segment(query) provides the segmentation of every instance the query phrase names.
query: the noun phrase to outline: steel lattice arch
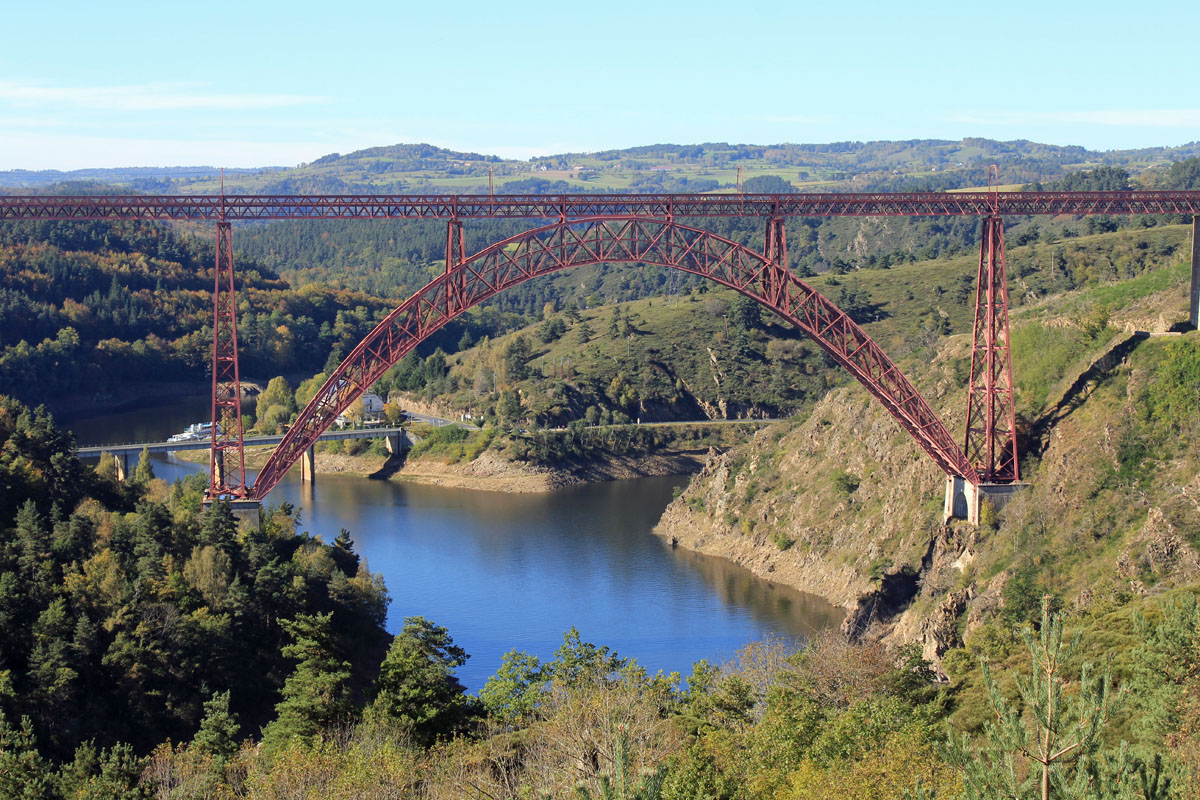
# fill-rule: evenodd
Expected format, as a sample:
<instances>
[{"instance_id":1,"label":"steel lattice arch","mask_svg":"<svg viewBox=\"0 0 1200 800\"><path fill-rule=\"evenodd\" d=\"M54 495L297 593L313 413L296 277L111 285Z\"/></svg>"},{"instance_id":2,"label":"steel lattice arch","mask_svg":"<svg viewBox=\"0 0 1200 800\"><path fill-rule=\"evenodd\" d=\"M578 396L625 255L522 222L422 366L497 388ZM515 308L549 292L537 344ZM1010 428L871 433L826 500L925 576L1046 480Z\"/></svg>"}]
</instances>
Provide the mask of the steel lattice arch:
<instances>
[{"instance_id":1,"label":"steel lattice arch","mask_svg":"<svg viewBox=\"0 0 1200 800\"><path fill-rule=\"evenodd\" d=\"M1189 307L1189 326L1200 326L1200 191L999 192L997 169L993 166L987 191L933 193L441 195L219 195L0 196L0 220L207 220L217 222L212 359L213 395L209 498L262 499L330 423L390 366L457 315L521 281L575 266L608 261L662 265L707 277L760 302L810 336L877 398L946 474L977 485L1019 483L1019 454L1008 325L1008 302L1003 225L1004 215L1187 215L1192 217L1192 274ZM230 222L283 219L423 219L447 222L446 271L389 315L342 363L302 414L250 488L244 482L233 259ZM788 272L783 220L794 217L865 217L870 216L964 216L981 218L982 227L965 436L961 449L928 404L873 341L835 305ZM464 252L463 219L555 219L553 223L499 242L468 258ZM765 252L761 254L676 220L757 216L767 219Z\"/></svg>"},{"instance_id":2,"label":"steel lattice arch","mask_svg":"<svg viewBox=\"0 0 1200 800\"><path fill-rule=\"evenodd\" d=\"M666 219L635 217L597 217L550 224L500 241L467 258L462 257L461 234L453 224L449 227L446 271L416 293L385 318L332 373L298 417L248 490L248 497L262 499L326 428L390 367L454 318L506 289L536 277L579 266L613 262L664 266L703 276L755 300L803 331L858 380L896 419L943 471L979 483L979 476L937 414L885 353L845 312L784 268L782 220L769 221L766 256L715 234Z\"/></svg>"}]
</instances>

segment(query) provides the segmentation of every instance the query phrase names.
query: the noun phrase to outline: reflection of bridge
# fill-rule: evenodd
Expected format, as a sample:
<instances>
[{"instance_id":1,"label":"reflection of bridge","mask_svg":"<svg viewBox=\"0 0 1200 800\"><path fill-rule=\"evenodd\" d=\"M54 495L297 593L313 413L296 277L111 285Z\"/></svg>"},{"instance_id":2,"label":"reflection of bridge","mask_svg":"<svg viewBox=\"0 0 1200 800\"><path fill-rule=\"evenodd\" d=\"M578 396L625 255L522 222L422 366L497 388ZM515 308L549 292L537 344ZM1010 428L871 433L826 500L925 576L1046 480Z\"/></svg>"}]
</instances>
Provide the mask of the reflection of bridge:
<instances>
[{"instance_id":1,"label":"reflection of bridge","mask_svg":"<svg viewBox=\"0 0 1200 800\"><path fill-rule=\"evenodd\" d=\"M959 193L478 196L181 196L0 197L0 220L214 220L218 233L214 282L213 419L225 432L212 434L209 496L260 500L346 409L392 365L452 319L503 290L534 277L585 264L624 262L660 265L702 275L758 301L805 332L879 401L956 485L1009 485L1020 479L1008 334L1008 304L1002 216L1007 215L1180 214L1193 216L1191 324L1200 321L1200 256L1196 244L1200 191L1140 192L986 192ZM441 219L447 223L446 271L398 307L365 338L331 375L280 442L251 487L245 484L231 234L231 221L268 219ZM788 271L784 219L795 216L973 216L981 218L982 230L966 429L961 448L926 401L878 346L844 312ZM462 220L483 218L541 218L554 222L466 255ZM763 254L678 219L729 216L766 218ZM232 457L229 471L219 468Z\"/></svg>"}]
</instances>

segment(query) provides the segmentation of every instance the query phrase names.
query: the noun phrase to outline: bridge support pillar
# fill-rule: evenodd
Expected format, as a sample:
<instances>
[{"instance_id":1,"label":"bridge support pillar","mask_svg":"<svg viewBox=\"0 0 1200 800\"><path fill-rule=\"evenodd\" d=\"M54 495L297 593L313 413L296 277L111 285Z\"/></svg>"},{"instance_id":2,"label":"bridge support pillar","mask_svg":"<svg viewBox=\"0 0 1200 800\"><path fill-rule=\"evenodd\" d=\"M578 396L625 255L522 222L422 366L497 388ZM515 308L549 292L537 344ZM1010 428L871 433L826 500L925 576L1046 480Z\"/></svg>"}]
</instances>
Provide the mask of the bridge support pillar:
<instances>
[{"instance_id":1,"label":"bridge support pillar","mask_svg":"<svg viewBox=\"0 0 1200 800\"><path fill-rule=\"evenodd\" d=\"M1008 320L1008 300L1003 222L998 216L983 218L968 396L966 430L963 451L984 484L1019 482L1019 463Z\"/></svg>"},{"instance_id":2,"label":"bridge support pillar","mask_svg":"<svg viewBox=\"0 0 1200 800\"><path fill-rule=\"evenodd\" d=\"M125 454L116 454L113 457L115 463L117 480L121 483L127 482L129 475L129 457Z\"/></svg>"},{"instance_id":3,"label":"bridge support pillar","mask_svg":"<svg viewBox=\"0 0 1200 800\"><path fill-rule=\"evenodd\" d=\"M397 433L389 435L385 437L385 448L388 454L393 455L405 452L408 448L407 434L404 430Z\"/></svg>"},{"instance_id":4,"label":"bridge support pillar","mask_svg":"<svg viewBox=\"0 0 1200 800\"><path fill-rule=\"evenodd\" d=\"M1200 329L1200 244L1198 240L1200 232L1200 216L1194 216L1192 228L1191 261L1191 278L1189 302L1189 319L1192 329Z\"/></svg>"},{"instance_id":5,"label":"bridge support pillar","mask_svg":"<svg viewBox=\"0 0 1200 800\"><path fill-rule=\"evenodd\" d=\"M308 483L310 484L315 482L315 445L309 447L304 453L301 458L301 475L302 483Z\"/></svg>"},{"instance_id":6,"label":"bridge support pillar","mask_svg":"<svg viewBox=\"0 0 1200 800\"><path fill-rule=\"evenodd\" d=\"M980 524L984 501L989 502L995 511L999 511L1019 492L1027 488L1029 484L1021 483L990 484L986 483L976 485L961 477L948 475L945 496L943 522L953 519L962 519L973 525Z\"/></svg>"}]
</instances>

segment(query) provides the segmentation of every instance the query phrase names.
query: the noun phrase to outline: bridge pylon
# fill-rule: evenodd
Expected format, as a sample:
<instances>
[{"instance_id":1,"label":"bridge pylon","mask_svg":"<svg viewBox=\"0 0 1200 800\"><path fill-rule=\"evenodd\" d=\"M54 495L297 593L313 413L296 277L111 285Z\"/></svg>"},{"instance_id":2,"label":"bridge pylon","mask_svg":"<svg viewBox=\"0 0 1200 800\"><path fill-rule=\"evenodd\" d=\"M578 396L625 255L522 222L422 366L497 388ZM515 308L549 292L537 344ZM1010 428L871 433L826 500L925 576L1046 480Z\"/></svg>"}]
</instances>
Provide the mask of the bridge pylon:
<instances>
[{"instance_id":1,"label":"bridge pylon","mask_svg":"<svg viewBox=\"0 0 1200 800\"><path fill-rule=\"evenodd\" d=\"M242 499L247 497L243 444L243 435L236 318L237 310L234 280L231 227L229 222L223 219L218 224L214 276L213 306L212 391L212 420L210 462L210 483L206 496L209 501L219 498Z\"/></svg>"},{"instance_id":2,"label":"bridge pylon","mask_svg":"<svg viewBox=\"0 0 1200 800\"><path fill-rule=\"evenodd\" d=\"M984 484L1011 484L1019 481L1018 445L1016 431L1014 386L1012 376L1008 313L1008 301L1003 222L997 214L983 217L982 237L979 262L964 450L969 463L973 466Z\"/></svg>"}]
</instances>

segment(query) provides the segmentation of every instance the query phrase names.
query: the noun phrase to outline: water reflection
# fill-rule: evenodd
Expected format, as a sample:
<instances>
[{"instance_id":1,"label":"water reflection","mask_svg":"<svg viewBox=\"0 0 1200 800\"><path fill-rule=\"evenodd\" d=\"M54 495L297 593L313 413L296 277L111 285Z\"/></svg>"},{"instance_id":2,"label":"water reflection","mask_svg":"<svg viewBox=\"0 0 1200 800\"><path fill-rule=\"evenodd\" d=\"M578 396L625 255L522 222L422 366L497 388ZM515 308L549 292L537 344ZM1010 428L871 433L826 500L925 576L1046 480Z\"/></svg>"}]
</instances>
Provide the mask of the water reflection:
<instances>
[{"instance_id":1,"label":"water reflection","mask_svg":"<svg viewBox=\"0 0 1200 800\"><path fill-rule=\"evenodd\" d=\"M758 577L751 571L725 559L715 558L690 551L679 549L674 551L675 555L700 574L720 595L724 602L748 608L760 619L789 622L789 633L799 638L804 638L830 627L840 625L845 612L814 595L799 591L789 586Z\"/></svg>"}]
</instances>

